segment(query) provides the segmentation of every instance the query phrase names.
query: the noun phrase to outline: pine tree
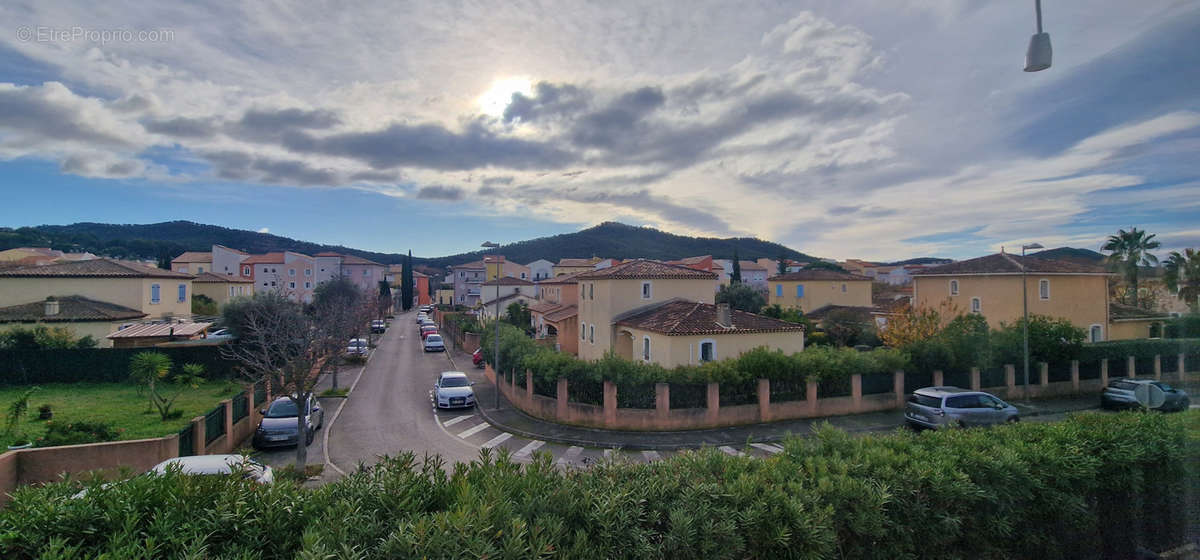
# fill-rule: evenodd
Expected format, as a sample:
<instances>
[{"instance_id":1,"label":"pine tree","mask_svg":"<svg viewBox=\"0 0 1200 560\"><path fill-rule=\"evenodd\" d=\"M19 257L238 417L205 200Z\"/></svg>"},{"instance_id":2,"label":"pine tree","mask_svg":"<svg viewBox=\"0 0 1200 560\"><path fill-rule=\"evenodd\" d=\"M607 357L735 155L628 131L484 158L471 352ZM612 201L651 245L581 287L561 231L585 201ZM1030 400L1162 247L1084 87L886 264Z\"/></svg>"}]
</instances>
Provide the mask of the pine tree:
<instances>
[{"instance_id":1,"label":"pine tree","mask_svg":"<svg viewBox=\"0 0 1200 560\"><path fill-rule=\"evenodd\" d=\"M731 279L731 284L737 284L742 282L741 270L738 253L735 247L733 255L733 259Z\"/></svg>"},{"instance_id":2,"label":"pine tree","mask_svg":"<svg viewBox=\"0 0 1200 560\"><path fill-rule=\"evenodd\" d=\"M403 268L401 286L401 291L402 307L404 311L410 310L413 304L414 284L413 268L411 250L408 251Z\"/></svg>"}]
</instances>

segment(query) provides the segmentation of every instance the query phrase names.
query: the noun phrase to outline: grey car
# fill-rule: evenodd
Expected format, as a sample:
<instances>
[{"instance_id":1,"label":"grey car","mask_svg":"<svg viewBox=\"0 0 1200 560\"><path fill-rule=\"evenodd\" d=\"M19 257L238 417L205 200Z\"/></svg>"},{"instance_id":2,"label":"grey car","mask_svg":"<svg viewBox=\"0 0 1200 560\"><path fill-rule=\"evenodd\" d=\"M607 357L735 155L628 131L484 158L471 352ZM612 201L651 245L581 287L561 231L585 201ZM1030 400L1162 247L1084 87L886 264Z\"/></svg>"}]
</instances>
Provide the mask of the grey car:
<instances>
[{"instance_id":1,"label":"grey car","mask_svg":"<svg viewBox=\"0 0 1200 560\"><path fill-rule=\"evenodd\" d=\"M455 408L475 407L475 397L472 387L472 383L464 372L447 371L440 374L434 386L434 404L438 409Z\"/></svg>"},{"instance_id":2,"label":"grey car","mask_svg":"<svg viewBox=\"0 0 1200 560\"><path fill-rule=\"evenodd\" d=\"M950 386L938 386L919 389L909 396L905 410L905 420L911 427L937 429L948 427L966 427L992 425L1019 421L1019 412L1017 408L988 393L968 390Z\"/></svg>"},{"instance_id":3,"label":"grey car","mask_svg":"<svg viewBox=\"0 0 1200 560\"><path fill-rule=\"evenodd\" d=\"M425 352L442 352L446 350L442 338L439 334L430 334L425 337L423 344L423 348Z\"/></svg>"},{"instance_id":4,"label":"grey car","mask_svg":"<svg viewBox=\"0 0 1200 560\"><path fill-rule=\"evenodd\" d=\"M297 445L300 440L297 422L297 407L289 397L284 396L274 400L268 408L263 411L263 417L252 438L252 445L256 450L268 447L289 446ZM314 437L314 432L322 427L324 412L316 398L311 396L307 399L305 414L307 433L304 445L310 445Z\"/></svg>"},{"instance_id":5,"label":"grey car","mask_svg":"<svg viewBox=\"0 0 1200 560\"><path fill-rule=\"evenodd\" d=\"M1110 381L1101 394L1101 407L1105 409L1139 409L1144 407L1137 397L1139 387L1143 387L1148 401L1144 408L1162 411L1178 411L1187 410L1190 406L1190 400L1188 394L1165 383L1151 379L1131 378L1118 378Z\"/></svg>"}]
</instances>

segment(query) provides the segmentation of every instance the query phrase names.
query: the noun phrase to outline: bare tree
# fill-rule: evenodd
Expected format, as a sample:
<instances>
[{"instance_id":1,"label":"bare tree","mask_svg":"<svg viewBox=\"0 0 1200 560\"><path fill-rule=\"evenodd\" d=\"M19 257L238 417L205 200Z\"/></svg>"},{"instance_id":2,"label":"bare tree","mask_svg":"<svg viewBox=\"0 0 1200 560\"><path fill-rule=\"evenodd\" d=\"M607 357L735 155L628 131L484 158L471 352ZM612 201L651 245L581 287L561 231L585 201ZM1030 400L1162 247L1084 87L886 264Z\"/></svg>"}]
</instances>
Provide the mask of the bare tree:
<instances>
[{"instance_id":1,"label":"bare tree","mask_svg":"<svg viewBox=\"0 0 1200 560\"><path fill-rule=\"evenodd\" d=\"M358 337L368 319L364 318L363 309L365 294L345 277L321 283L314 294L313 314L320 319L322 338L316 342L323 354L330 357L322 364L321 374L332 374L332 388L338 389L338 369L342 362L341 358L350 339Z\"/></svg>"}]
</instances>

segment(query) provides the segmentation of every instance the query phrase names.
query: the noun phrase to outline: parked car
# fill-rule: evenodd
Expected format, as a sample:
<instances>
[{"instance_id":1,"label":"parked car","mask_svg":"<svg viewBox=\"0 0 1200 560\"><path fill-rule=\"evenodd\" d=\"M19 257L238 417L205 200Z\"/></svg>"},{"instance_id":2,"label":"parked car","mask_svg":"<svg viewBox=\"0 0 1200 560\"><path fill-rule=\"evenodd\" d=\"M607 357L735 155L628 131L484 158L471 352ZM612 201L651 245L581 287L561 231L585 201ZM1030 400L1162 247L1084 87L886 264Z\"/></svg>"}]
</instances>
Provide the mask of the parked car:
<instances>
[{"instance_id":1,"label":"parked car","mask_svg":"<svg viewBox=\"0 0 1200 560\"><path fill-rule=\"evenodd\" d=\"M366 339L357 338L349 340L345 353L348 355L367 356L369 352L369 346Z\"/></svg>"},{"instance_id":2,"label":"parked car","mask_svg":"<svg viewBox=\"0 0 1200 560\"><path fill-rule=\"evenodd\" d=\"M1144 408L1166 412L1187 410L1190 406L1190 399L1187 393L1160 381L1150 379L1132 378L1119 378L1111 380L1101 393L1101 407L1105 409L1139 409ZM1138 397L1139 387L1146 399L1146 406L1139 401Z\"/></svg>"},{"instance_id":3,"label":"parked car","mask_svg":"<svg viewBox=\"0 0 1200 560\"><path fill-rule=\"evenodd\" d=\"M244 478L260 484L268 485L274 482L273 471L271 467L242 455L222 454L218 455L205 455L178 457L161 462L139 476L158 476L163 475L174 469L185 475L208 476L241 474ZM84 498L90 490L85 488L72 496L73 499ZM106 489L124 481L100 484L99 489Z\"/></svg>"},{"instance_id":4,"label":"parked car","mask_svg":"<svg viewBox=\"0 0 1200 560\"><path fill-rule=\"evenodd\" d=\"M423 339L430 334L437 334L438 330L436 326L428 325L420 327L420 334Z\"/></svg>"},{"instance_id":5,"label":"parked car","mask_svg":"<svg viewBox=\"0 0 1200 560\"><path fill-rule=\"evenodd\" d=\"M384 320L373 320L370 327L372 333L384 333L387 328L387 322Z\"/></svg>"},{"instance_id":6,"label":"parked car","mask_svg":"<svg viewBox=\"0 0 1200 560\"><path fill-rule=\"evenodd\" d=\"M415 322L419 324L423 322L424 321L429 320L429 317L424 313L419 313L416 317L416 321Z\"/></svg>"},{"instance_id":7,"label":"parked car","mask_svg":"<svg viewBox=\"0 0 1200 560\"><path fill-rule=\"evenodd\" d=\"M451 408L462 408L475 406L475 396L472 388L473 384L464 372L449 371L440 373L434 387L434 396L435 406L440 409Z\"/></svg>"},{"instance_id":8,"label":"parked car","mask_svg":"<svg viewBox=\"0 0 1200 560\"><path fill-rule=\"evenodd\" d=\"M967 427L999 424L1019 421L1019 412L1017 408L988 393L968 390L950 386L938 386L919 389L910 395L906 404L905 415L906 422L912 427L936 429L948 427Z\"/></svg>"},{"instance_id":9,"label":"parked car","mask_svg":"<svg viewBox=\"0 0 1200 560\"><path fill-rule=\"evenodd\" d=\"M424 338L423 348L425 352L442 352L446 350L442 338L439 334L430 334Z\"/></svg>"},{"instance_id":10,"label":"parked car","mask_svg":"<svg viewBox=\"0 0 1200 560\"><path fill-rule=\"evenodd\" d=\"M283 396L274 400L268 408L262 411L263 417L252 438L252 444L255 449L269 447L297 445L300 439L297 422L298 408L291 398ZM324 412L316 398L310 395L305 404L304 416L307 427L306 445L311 444L315 431L322 427Z\"/></svg>"},{"instance_id":11,"label":"parked car","mask_svg":"<svg viewBox=\"0 0 1200 560\"><path fill-rule=\"evenodd\" d=\"M426 313L430 313L434 310L434 306L432 305L425 305L420 308L420 311Z\"/></svg>"},{"instance_id":12,"label":"parked car","mask_svg":"<svg viewBox=\"0 0 1200 560\"><path fill-rule=\"evenodd\" d=\"M211 341L216 340L233 340L236 338L230 329L226 328L222 328L207 334L206 339Z\"/></svg>"},{"instance_id":13,"label":"parked car","mask_svg":"<svg viewBox=\"0 0 1200 560\"><path fill-rule=\"evenodd\" d=\"M437 326L435 322L431 320L425 320L425 321L420 322L419 327L430 326L432 326L436 327Z\"/></svg>"}]
</instances>

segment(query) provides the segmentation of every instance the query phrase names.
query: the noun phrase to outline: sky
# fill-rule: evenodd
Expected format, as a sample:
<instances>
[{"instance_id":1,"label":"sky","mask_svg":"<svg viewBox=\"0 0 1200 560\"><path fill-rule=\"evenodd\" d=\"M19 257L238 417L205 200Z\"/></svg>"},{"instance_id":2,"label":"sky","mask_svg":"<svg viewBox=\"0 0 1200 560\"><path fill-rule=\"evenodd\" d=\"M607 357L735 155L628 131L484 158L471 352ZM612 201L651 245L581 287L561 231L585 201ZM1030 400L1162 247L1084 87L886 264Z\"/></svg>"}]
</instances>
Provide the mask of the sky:
<instances>
[{"instance_id":1,"label":"sky","mask_svg":"<svg viewBox=\"0 0 1200 560\"><path fill-rule=\"evenodd\" d=\"M504 1L245 3L111 2L4 2L0 12L0 225L11 227L78 222L141 223L188 220L376 251L438 256L477 249L483 241L509 242L578 230L610 219L687 235L756 236L822 257L892 260L921 256L967 258L1031 243L1099 249L1107 235L1134 226L1156 234L1165 251L1200 246L1200 9L1192 0L1043 2L1044 21L1054 46L1054 66L1037 74L1022 72L1026 44L1034 30L1033 2L972 0Z\"/></svg>"}]
</instances>

